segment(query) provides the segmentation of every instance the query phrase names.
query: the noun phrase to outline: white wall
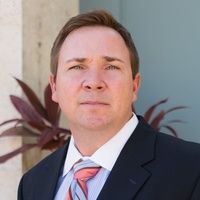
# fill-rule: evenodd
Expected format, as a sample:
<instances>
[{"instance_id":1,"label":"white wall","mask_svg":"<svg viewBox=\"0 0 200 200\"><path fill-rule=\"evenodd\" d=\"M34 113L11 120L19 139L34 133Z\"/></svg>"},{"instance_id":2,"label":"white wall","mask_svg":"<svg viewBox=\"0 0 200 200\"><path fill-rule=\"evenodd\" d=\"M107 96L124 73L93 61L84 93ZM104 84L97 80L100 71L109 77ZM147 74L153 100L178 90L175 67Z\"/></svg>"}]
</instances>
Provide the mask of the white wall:
<instances>
[{"instance_id":1,"label":"white wall","mask_svg":"<svg viewBox=\"0 0 200 200\"><path fill-rule=\"evenodd\" d=\"M44 0L23 0L23 65L23 80L31 86L42 101L43 101L43 95L44 89L48 83L48 78L50 71L50 51L56 36L62 27L68 19L79 12L79 4L78 0L58 0L54 1ZM39 149L33 149L23 155L23 172L35 165L38 161L44 157ZM65 120L62 121L66 124Z\"/></svg>"},{"instance_id":2,"label":"white wall","mask_svg":"<svg viewBox=\"0 0 200 200\"><path fill-rule=\"evenodd\" d=\"M28 83L36 92L38 96L42 99L43 91L48 82L49 68L49 60L50 49L54 40L60 29L69 18L79 12L79 0L58 0L54 1L44 0L0 0L0 93L0 123L5 120L17 117L20 117L12 106L9 99L10 94L21 96L21 90L12 77L15 76ZM24 171L31 167L34 164L43 156L40 151L35 150L27 152L24 156L20 155L0 165L0 200L13 200L17 199L17 188L21 177ZM23 142L21 138L0 138L0 156L11 151L20 146ZM0 128L0 132L2 132L4 128Z\"/></svg>"},{"instance_id":3,"label":"white wall","mask_svg":"<svg viewBox=\"0 0 200 200\"><path fill-rule=\"evenodd\" d=\"M11 0L7 1L3 0L0 0L0 93L1 91L0 100L0 123L4 120L16 117L18 116L14 109L11 105L9 98L9 94L13 94L20 95L20 91L12 77L12 76L16 76L20 78L22 75L22 29L21 0ZM12 200L16 199L16 195L18 182L22 174L21 160L21 156L18 156L13 159L9 161L4 164L0 164L0 199L5 200ZM0 153L1 155L10 151L20 146L21 144L21 138L0 138ZM4 130L1 127L0 131Z\"/></svg>"}]
</instances>

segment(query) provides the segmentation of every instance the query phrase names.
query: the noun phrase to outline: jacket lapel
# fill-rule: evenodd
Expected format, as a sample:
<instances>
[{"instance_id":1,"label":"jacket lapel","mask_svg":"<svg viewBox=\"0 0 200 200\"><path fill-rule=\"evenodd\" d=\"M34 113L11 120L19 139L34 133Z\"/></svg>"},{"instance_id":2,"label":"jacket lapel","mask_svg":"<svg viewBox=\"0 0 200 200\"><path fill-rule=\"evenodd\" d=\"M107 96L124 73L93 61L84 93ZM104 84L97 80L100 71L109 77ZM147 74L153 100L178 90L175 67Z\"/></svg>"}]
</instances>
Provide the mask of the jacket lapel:
<instances>
[{"instance_id":1,"label":"jacket lapel","mask_svg":"<svg viewBox=\"0 0 200 200\"><path fill-rule=\"evenodd\" d=\"M144 167L146 163L151 161L154 157L154 147L156 136L155 131L139 116L139 123L136 128L134 132L127 142L119 156L105 184L102 190L99 195L98 200L113 199L121 199L125 200L134 198L139 190L145 183L151 175Z\"/></svg>"},{"instance_id":2,"label":"jacket lapel","mask_svg":"<svg viewBox=\"0 0 200 200\"><path fill-rule=\"evenodd\" d=\"M52 154L54 155L49 158L51 159L47 161L43 167L43 169L41 172L40 183L37 183L37 190L35 199L39 200L43 200L46 199L51 200L53 199L56 192L58 180L62 172L63 167L69 143L69 139L65 146Z\"/></svg>"}]
</instances>

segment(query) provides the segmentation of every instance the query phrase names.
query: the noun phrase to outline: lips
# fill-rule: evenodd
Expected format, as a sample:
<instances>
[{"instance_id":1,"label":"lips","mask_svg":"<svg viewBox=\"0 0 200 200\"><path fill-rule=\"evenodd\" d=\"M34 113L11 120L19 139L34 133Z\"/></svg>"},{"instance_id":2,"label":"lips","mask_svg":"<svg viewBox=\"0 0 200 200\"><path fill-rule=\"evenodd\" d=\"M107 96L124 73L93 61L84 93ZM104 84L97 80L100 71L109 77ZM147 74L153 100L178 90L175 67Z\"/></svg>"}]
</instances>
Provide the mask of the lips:
<instances>
[{"instance_id":1,"label":"lips","mask_svg":"<svg viewBox=\"0 0 200 200\"><path fill-rule=\"evenodd\" d=\"M100 105L98 106L103 105L101 106L106 105L110 105L108 103L101 101L94 101L88 100L90 101L86 100L88 101L84 101L79 104L84 105L92 105L90 106L94 105L92 106L97 106Z\"/></svg>"}]
</instances>

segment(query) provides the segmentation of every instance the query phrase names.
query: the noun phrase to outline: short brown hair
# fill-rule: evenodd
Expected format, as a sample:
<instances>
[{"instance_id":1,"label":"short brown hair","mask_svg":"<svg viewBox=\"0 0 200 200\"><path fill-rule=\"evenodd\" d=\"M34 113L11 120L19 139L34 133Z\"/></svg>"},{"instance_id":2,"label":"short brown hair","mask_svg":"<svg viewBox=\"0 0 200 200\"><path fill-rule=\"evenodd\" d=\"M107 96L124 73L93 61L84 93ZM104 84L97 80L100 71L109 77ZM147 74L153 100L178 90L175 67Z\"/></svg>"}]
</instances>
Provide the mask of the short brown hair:
<instances>
[{"instance_id":1,"label":"short brown hair","mask_svg":"<svg viewBox=\"0 0 200 200\"><path fill-rule=\"evenodd\" d=\"M57 72L59 53L62 45L64 41L69 34L71 32L75 30L84 26L94 26L98 25L101 26L105 26L113 29L119 33L122 37L123 38L128 49L130 53L130 57L132 69L132 73L133 79L139 70L139 59L137 51L132 39L131 35L127 30L126 28L122 26L119 22L117 22L111 14L106 11L102 10L95 10L97 11L93 11L82 14L80 14L76 16L71 18L64 26L59 33L53 45L51 52L51 71L55 76Z\"/></svg>"}]
</instances>

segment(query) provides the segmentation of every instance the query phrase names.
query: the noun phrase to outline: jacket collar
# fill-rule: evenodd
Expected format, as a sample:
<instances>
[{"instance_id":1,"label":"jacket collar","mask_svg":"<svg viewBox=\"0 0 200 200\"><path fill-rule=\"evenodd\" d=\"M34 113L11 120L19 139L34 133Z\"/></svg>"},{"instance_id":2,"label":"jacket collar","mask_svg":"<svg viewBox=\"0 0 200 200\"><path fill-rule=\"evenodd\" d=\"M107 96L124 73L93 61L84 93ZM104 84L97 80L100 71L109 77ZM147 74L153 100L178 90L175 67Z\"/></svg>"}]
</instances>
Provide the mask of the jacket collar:
<instances>
[{"instance_id":1,"label":"jacket collar","mask_svg":"<svg viewBox=\"0 0 200 200\"><path fill-rule=\"evenodd\" d=\"M120 154L103 188L99 195L98 200L111 199L121 199L125 200L134 198L137 192L145 183L151 175L144 167L146 163L150 162L154 157L154 149L156 138L156 134L154 130L146 123L142 117L139 117L139 123L136 128L134 132L125 145Z\"/></svg>"},{"instance_id":2,"label":"jacket collar","mask_svg":"<svg viewBox=\"0 0 200 200\"><path fill-rule=\"evenodd\" d=\"M154 130L143 120L143 118L139 117L139 122L134 132L127 142L120 154L102 190L99 195L98 200L113 199L122 199L124 200L133 198L136 194L138 190L142 187L151 175L144 167L146 163L150 162L154 157L154 146L156 138L156 134ZM56 192L57 184L62 172L65 159L69 143L69 139L65 146L53 153L52 157L46 158L50 160L43 166L43 170L41 174L41 180L37 187L37 193L35 199L41 200L46 199L53 200L54 196ZM41 185L41 187L38 186Z\"/></svg>"}]
</instances>

